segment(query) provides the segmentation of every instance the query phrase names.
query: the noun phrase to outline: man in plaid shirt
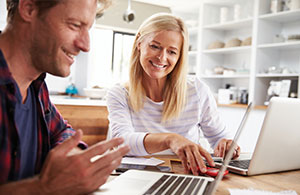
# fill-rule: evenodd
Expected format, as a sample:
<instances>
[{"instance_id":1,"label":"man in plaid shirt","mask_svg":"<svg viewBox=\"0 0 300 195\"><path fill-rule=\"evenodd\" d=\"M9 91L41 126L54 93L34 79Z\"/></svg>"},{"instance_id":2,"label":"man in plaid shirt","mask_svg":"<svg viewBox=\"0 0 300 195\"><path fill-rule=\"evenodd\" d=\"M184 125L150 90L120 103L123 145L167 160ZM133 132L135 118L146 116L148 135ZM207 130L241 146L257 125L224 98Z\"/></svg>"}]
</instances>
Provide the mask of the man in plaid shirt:
<instances>
[{"instance_id":1,"label":"man in plaid shirt","mask_svg":"<svg viewBox=\"0 0 300 195\"><path fill-rule=\"evenodd\" d=\"M114 139L110 141L101 142L87 149L84 143L80 142L82 135L82 130L74 131L64 120L53 104L50 102L47 87L44 80L47 73L63 77L70 75L70 67L74 61L74 57L81 51L85 52L89 51L89 36L88 31L92 26L97 10L97 3L101 3L102 10L108 4L108 0L7 0L8 15L7 19L8 23L4 31L0 36L0 96L1 100L0 109L0 194L22 193L27 194L64 194L68 193L75 194L89 193L99 188L106 180L110 174L120 163L121 159L129 150L128 146L123 146L116 150L107 153L92 163L90 159L95 156L104 154L106 151L123 143L123 139Z\"/></svg>"}]
</instances>

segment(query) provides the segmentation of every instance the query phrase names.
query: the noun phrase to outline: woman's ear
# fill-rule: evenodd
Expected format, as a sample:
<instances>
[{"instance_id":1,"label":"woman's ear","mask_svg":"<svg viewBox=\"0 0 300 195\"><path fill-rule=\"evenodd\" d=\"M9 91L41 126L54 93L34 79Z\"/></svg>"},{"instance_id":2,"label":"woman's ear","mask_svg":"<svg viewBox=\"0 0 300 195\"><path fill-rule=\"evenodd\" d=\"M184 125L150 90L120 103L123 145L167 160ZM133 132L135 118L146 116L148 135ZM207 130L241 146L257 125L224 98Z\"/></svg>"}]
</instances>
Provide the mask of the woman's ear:
<instances>
[{"instance_id":1,"label":"woman's ear","mask_svg":"<svg viewBox=\"0 0 300 195\"><path fill-rule=\"evenodd\" d=\"M33 18L35 18L38 12L37 8L35 4L34 0L19 0L18 11L20 16L24 21L28 22L32 21Z\"/></svg>"},{"instance_id":2,"label":"woman's ear","mask_svg":"<svg viewBox=\"0 0 300 195\"><path fill-rule=\"evenodd\" d=\"M137 50L140 51L140 42L138 42L137 45Z\"/></svg>"}]
</instances>

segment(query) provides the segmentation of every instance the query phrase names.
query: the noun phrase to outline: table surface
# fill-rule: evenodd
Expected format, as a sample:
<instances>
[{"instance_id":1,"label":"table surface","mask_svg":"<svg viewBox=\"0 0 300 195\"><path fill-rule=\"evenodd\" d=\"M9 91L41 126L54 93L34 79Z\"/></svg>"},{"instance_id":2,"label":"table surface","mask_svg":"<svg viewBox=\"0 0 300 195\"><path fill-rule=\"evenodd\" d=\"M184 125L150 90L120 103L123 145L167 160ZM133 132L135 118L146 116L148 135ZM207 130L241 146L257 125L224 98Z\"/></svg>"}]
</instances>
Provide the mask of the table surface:
<instances>
[{"instance_id":1,"label":"table surface","mask_svg":"<svg viewBox=\"0 0 300 195\"><path fill-rule=\"evenodd\" d=\"M221 181L217 190L216 195L230 194L228 189L250 189L250 188L258 190L265 190L275 192L277 192L289 190L293 190L300 194L300 169L295 171L291 171L260 175L252 176L242 176L234 173L230 173L224 177L222 181ZM155 157L165 161L164 166L170 166L173 172L180 174L184 173L184 169L176 156L170 155L163 155L159 156L155 156Z\"/></svg>"}]
</instances>

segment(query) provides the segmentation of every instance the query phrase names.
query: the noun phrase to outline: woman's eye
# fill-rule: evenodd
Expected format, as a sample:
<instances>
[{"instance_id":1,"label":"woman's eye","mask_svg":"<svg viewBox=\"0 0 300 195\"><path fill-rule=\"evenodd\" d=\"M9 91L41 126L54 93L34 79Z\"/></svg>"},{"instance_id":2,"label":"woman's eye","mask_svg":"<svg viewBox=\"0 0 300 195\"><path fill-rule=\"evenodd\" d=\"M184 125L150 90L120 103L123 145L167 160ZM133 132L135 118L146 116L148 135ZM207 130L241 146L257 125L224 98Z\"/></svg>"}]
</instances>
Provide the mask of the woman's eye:
<instances>
[{"instance_id":1,"label":"woman's eye","mask_svg":"<svg viewBox=\"0 0 300 195\"><path fill-rule=\"evenodd\" d=\"M158 49L159 47L155 45L150 45L151 48Z\"/></svg>"},{"instance_id":2,"label":"woman's eye","mask_svg":"<svg viewBox=\"0 0 300 195\"><path fill-rule=\"evenodd\" d=\"M176 55L177 53L174 51L170 51L170 54Z\"/></svg>"}]
</instances>

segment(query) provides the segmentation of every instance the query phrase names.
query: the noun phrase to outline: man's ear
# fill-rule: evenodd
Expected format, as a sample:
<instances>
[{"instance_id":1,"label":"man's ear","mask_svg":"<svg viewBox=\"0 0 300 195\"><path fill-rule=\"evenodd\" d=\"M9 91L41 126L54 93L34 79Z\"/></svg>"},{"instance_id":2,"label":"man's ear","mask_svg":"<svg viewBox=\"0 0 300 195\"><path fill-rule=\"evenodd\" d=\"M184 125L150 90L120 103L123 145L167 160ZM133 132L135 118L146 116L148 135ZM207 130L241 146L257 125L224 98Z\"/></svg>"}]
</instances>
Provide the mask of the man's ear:
<instances>
[{"instance_id":1,"label":"man's ear","mask_svg":"<svg viewBox=\"0 0 300 195\"><path fill-rule=\"evenodd\" d=\"M20 16L24 21L29 22L36 16L38 11L36 6L34 0L19 0L18 11Z\"/></svg>"}]
</instances>

